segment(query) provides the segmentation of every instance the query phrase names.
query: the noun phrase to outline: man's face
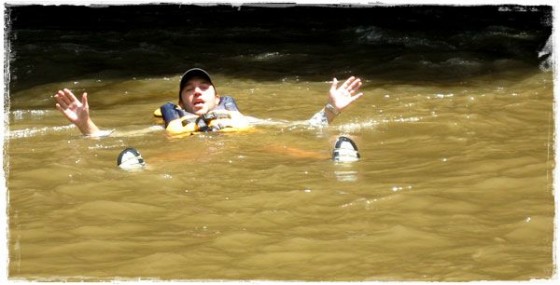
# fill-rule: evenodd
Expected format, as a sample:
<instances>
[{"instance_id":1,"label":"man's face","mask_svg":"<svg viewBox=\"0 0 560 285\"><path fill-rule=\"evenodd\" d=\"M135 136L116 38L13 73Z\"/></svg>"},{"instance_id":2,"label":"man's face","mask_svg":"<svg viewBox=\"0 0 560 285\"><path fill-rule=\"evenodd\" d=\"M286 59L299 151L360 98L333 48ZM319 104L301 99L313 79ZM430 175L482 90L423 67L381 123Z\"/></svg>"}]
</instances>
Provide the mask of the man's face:
<instances>
[{"instance_id":1,"label":"man's face","mask_svg":"<svg viewBox=\"0 0 560 285\"><path fill-rule=\"evenodd\" d=\"M207 113L215 108L219 103L219 98L216 94L215 90L211 83L206 80L202 78L196 77L192 77L185 85L181 91L181 101L180 103L185 110L191 113L198 115L202 115Z\"/></svg>"}]
</instances>

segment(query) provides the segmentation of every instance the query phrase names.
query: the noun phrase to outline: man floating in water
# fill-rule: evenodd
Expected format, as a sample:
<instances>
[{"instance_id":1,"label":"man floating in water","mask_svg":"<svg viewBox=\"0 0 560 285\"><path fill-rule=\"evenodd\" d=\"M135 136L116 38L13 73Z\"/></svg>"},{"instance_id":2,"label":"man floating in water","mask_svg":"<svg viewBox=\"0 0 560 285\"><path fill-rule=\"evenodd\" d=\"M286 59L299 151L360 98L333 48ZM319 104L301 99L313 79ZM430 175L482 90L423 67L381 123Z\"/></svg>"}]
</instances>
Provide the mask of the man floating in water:
<instances>
[{"instance_id":1,"label":"man floating in water","mask_svg":"<svg viewBox=\"0 0 560 285\"><path fill-rule=\"evenodd\" d=\"M220 96L208 72L199 68L192 68L184 73L180 82L178 104L168 103L161 106L154 114L163 118L166 131L171 135L190 134L198 132L237 130L248 128L254 120L250 117L243 115L238 109L234 99L229 96ZM359 90L362 84L361 79L351 76L339 86L337 78L333 79L329 92L327 104L309 120L309 124L316 126L325 126L332 122L343 110L363 95ZM87 93L83 93L81 101L68 89L58 90L54 96L57 102L55 107L86 136L97 137L108 136L112 132L101 130L90 117ZM332 157L336 161L348 160L349 156L355 160L359 157L356 146L349 138L340 137L335 144L335 150ZM143 160L136 149L130 148L125 150L119 155L118 164L121 165L124 160L136 157L137 164L143 164Z\"/></svg>"}]
</instances>

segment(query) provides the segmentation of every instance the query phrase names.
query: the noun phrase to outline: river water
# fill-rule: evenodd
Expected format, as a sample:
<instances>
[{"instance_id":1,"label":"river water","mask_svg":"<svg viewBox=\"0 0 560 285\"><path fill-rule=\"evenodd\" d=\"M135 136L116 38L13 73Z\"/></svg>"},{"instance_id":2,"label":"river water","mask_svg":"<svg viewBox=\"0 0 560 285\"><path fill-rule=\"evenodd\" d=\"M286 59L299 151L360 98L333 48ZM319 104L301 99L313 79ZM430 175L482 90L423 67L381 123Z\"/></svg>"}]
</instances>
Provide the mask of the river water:
<instances>
[{"instance_id":1,"label":"river water","mask_svg":"<svg viewBox=\"0 0 560 285\"><path fill-rule=\"evenodd\" d=\"M357 281L378 280L454 281L550 279L555 271L553 256L555 206L553 192L554 147L553 73L543 71L534 56L550 30L546 8L507 7L479 8L480 21L472 20L463 28L439 8L391 11L412 23L389 29L390 21L368 22L367 13L382 14L387 11L337 8L324 14L355 13L362 22L348 21L338 29L322 28L320 13L306 21L311 27L303 27L271 17L271 24L250 26L251 21L270 16L266 10L239 9L244 17L230 25L219 20L207 29L164 29L166 12L175 11L167 20L174 24L195 8L165 7L79 10L86 8L21 7L12 9L10 85L5 142L8 218L9 278L31 280L113 280L117 279L210 280ZM208 69L219 92L235 97L242 113L277 123L238 133L207 133L170 139L152 116L153 110L168 101L175 101L181 73L194 65ZM307 119L324 105L332 76L342 79L352 74L362 77L364 97L347 109L328 128L318 129L292 123ZM83 137L54 107L53 94L62 87L89 94L92 117L101 128L115 130L111 137L96 139ZM30 15L32 9L67 12L77 19L100 19L93 29L55 24L40 27ZM340 135L347 135L356 141L362 160L339 165L330 160L333 142ZM118 153L128 145L138 148L148 165L141 171L124 171L115 166ZM432 31L434 24L411 28L428 15L447 15L440 31ZM222 19L235 19L237 10L210 7L201 12L222 13ZM469 18L470 8L455 8L453 16ZM270 15L306 13L288 8ZM111 30L104 27L119 21L125 26ZM159 19L152 29L145 23Z\"/></svg>"}]
</instances>

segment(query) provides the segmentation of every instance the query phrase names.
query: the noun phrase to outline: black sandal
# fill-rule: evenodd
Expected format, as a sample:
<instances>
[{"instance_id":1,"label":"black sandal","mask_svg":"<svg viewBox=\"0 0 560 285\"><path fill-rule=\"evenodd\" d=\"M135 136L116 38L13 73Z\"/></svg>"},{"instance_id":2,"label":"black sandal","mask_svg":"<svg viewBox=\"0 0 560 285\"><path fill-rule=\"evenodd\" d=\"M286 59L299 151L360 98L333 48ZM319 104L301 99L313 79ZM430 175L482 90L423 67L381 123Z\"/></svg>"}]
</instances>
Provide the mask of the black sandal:
<instances>
[{"instance_id":1,"label":"black sandal","mask_svg":"<svg viewBox=\"0 0 560 285\"><path fill-rule=\"evenodd\" d=\"M135 148L129 147L120 152L117 159L117 165L121 168L127 170L135 169L144 167L146 165L145 164L144 160L139 152Z\"/></svg>"},{"instance_id":2,"label":"black sandal","mask_svg":"<svg viewBox=\"0 0 560 285\"><path fill-rule=\"evenodd\" d=\"M355 143L349 138L344 136L340 136L335 143L334 148L332 155L333 161L338 162L352 162L357 161L361 158L357 147Z\"/></svg>"}]
</instances>

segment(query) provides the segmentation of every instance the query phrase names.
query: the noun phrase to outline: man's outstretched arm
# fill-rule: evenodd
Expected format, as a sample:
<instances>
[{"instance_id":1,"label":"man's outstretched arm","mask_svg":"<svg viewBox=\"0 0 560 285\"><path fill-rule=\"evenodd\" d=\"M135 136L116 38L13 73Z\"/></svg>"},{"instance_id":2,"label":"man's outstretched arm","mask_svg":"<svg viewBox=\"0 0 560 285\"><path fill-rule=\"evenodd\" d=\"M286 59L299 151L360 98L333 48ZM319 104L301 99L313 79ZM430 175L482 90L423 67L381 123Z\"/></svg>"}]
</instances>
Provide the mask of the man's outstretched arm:
<instances>
[{"instance_id":1,"label":"man's outstretched arm","mask_svg":"<svg viewBox=\"0 0 560 285\"><path fill-rule=\"evenodd\" d=\"M59 91L54 96L57 102L56 107L68 120L78 127L83 135L92 136L101 136L106 135L106 132L102 132L91 119L89 112L89 107L87 99L87 93L83 93L81 102L69 89L64 89Z\"/></svg>"},{"instance_id":2,"label":"man's outstretched arm","mask_svg":"<svg viewBox=\"0 0 560 285\"><path fill-rule=\"evenodd\" d=\"M324 108L313 116L310 120L311 124L316 125L327 125L333 121L343 110L363 95L363 93L357 93L362 84L361 79L351 76L345 82L338 86L338 80L334 77L329 93L328 102Z\"/></svg>"}]
</instances>

